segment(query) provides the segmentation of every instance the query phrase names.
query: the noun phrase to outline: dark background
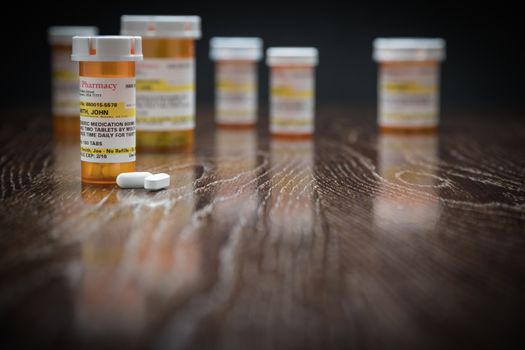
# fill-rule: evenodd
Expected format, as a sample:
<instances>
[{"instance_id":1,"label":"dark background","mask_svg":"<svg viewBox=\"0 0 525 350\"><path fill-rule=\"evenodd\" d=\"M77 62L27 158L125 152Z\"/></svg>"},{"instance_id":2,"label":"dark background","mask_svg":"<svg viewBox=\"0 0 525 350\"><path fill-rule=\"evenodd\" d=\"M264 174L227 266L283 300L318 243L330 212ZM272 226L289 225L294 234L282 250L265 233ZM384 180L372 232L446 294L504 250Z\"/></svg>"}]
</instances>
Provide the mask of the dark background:
<instances>
[{"instance_id":1,"label":"dark background","mask_svg":"<svg viewBox=\"0 0 525 350\"><path fill-rule=\"evenodd\" d=\"M49 25L97 25L102 34L118 34L121 14L156 14L201 15L203 36L197 43L197 100L199 104L213 104L213 66L208 57L208 43L211 36L261 36L266 46L317 46L320 52L317 87L319 104L360 105L375 106L377 67L371 58L373 38L380 36L439 36L447 40L447 59L443 65L442 110L486 112L493 116L508 114L522 114L525 110L522 105L524 80L522 46L524 41L521 28L520 11L507 4L491 2L489 7L481 2L383 2L319 1L314 3L294 1L236 2L202 1L198 2L150 0L146 2L103 2L99 1L42 3L38 6L21 4L19 9L4 14L6 43L2 59L8 62L4 67L3 79L9 84L1 84L1 93L8 108L17 108L21 104L49 108L49 51L46 30ZM267 69L263 62L260 66L261 105L267 103Z\"/></svg>"}]
</instances>

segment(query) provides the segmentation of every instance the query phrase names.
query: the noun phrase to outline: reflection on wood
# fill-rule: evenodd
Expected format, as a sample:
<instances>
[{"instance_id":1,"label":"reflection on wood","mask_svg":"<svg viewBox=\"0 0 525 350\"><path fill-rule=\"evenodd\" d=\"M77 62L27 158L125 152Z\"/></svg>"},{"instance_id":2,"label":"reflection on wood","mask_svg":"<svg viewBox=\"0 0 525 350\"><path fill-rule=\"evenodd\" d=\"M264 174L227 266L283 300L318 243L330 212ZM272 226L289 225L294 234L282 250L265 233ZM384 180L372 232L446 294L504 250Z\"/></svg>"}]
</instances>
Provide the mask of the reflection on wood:
<instances>
[{"instance_id":1,"label":"reflection on wood","mask_svg":"<svg viewBox=\"0 0 525 350\"><path fill-rule=\"evenodd\" d=\"M44 348L253 349L386 348L445 348L471 346L500 348L513 339L516 320L521 319L525 274L525 124L476 121L476 129L466 117L456 119L437 136L376 135L373 114L364 119L350 110L321 109L315 141L282 141L256 130L212 130L212 115L200 115L194 152L170 154L139 154L137 167L141 170L170 173L173 185L165 191L121 190L115 187L81 186L79 180L78 144L52 145L49 129L38 119L13 118L13 122L0 129L0 328L8 345Z\"/></svg>"},{"instance_id":2,"label":"reflection on wood","mask_svg":"<svg viewBox=\"0 0 525 350\"><path fill-rule=\"evenodd\" d=\"M269 230L273 236L271 241L279 241L288 242L294 245L300 245L301 241L309 242L312 238L314 214L312 205L314 184L313 167L314 163L313 154L313 140L287 140L273 139L270 144L270 154L272 169L272 180L268 212L266 214L269 221ZM289 227L290 217L295 221L293 227Z\"/></svg>"},{"instance_id":3,"label":"reflection on wood","mask_svg":"<svg viewBox=\"0 0 525 350\"><path fill-rule=\"evenodd\" d=\"M265 162L258 164L257 140L256 129L236 129L217 128L215 136L215 159L216 175L218 181L214 195L215 206L212 215L213 219L222 224L234 225L238 224L243 225L252 216L256 209L258 200L256 190L258 173L266 166ZM233 226L232 231L237 230Z\"/></svg>"},{"instance_id":4,"label":"reflection on wood","mask_svg":"<svg viewBox=\"0 0 525 350\"><path fill-rule=\"evenodd\" d=\"M387 134L378 136L378 172L383 179L380 190L374 199L374 222L378 227L388 231L398 230L403 231L416 231L425 232L432 229L436 226L440 213L440 205L437 190L446 184L446 180L440 178L436 173L435 165L439 161L437 135L415 135Z\"/></svg>"},{"instance_id":5,"label":"reflection on wood","mask_svg":"<svg viewBox=\"0 0 525 350\"><path fill-rule=\"evenodd\" d=\"M198 236L184 234L184 227L191 223L194 206L193 186L194 178L192 155L179 159L177 170L171 174L177 179L175 186L180 190L184 188L188 191L186 195L174 197L162 192L152 193L141 190L119 190L114 187L86 186L83 192L86 202L101 205L109 210L114 210L113 206L119 206L120 214L103 224L108 229L102 229L81 244L82 259L81 264L82 268L79 295L76 306L77 333L89 337L120 335L132 338L137 336L139 331L145 327L154 309L165 307L171 300L185 295L193 287L198 284L202 258L199 250ZM172 157L160 155L143 155L140 160L145 164L172 164ZM170 167L161 167L160 171L171 172ZM154 307L150 305L149 299L154 299ZM175 236L172 232L181 232ZM93 194L101 195L96 198Z\"/></svg>"}]
</instances>

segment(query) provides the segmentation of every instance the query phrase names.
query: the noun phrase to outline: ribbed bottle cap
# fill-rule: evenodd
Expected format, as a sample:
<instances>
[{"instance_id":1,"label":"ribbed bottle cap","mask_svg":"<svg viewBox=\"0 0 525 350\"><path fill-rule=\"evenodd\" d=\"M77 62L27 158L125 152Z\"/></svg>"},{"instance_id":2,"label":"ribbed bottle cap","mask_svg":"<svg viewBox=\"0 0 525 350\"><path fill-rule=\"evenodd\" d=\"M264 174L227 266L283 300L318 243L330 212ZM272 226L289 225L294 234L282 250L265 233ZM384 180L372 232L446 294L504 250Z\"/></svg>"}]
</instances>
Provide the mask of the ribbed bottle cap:
<instances>
[{"instance_id":1,"label":"ribbed bottle cap","mask_svg":"<svg viewBox=\"0 0 525 350\"><path fill-rule=\"evenodd\" d=\"M318 65L318 49L311 47L272 47L267 50L267 56L266 60L268 65Z\"/></svg>"},{"instance_id":2,"label":"ribbed bottle cap","mask_svg":"<svg viewBox=\"0 0 525 350\"><path fill-rule=\"evenodd\" d=\"M73 36L93 36L98 34L98 28L93 26L53 26L48 28L48 40L50 44L58 44L71 45Z\"/></svg>"},{"instance_id":3,"label":"ribbed bottle cap","mask_svg":"<svg viewBox=\"0 0 525 350\"><path fill-rule=\"evenodd\" d=\"M378 38L374 40L373 46L374 48L373 56L374 60L379 61L441 61L445 59L445 51L446 41L440 38Z\"/></svg>"},{"instance_id":4,"label":"ribbed bottle cap","mask_svg":"<svg viewBox=\"0 0 525 350\"><path fill-rule=\"evenodd\" d=\"M73 61L138 61L143 59L142 51L141 37L137 36L77 36L73 38L72 55L71 57Z\"/></svg>"},{"instance_id":5,"label":"ribbed bottle cap","mask_svg":"<svg viewBox=\"0 0 525 350\"><path fill-rule=\"evenodd\" d=\"M200 26L201 20L199 16L153 16L131 15L123 15L121 18L121 35L139 35L145 37L161 37L184 38L191 38L198 39L201 35L201 30Z\"/></svg>"},{"instance_id":6,"label":"ribbed bottle cap","mask_svg":"<svg viewBox=\"0 0 525 350\"><path fill-rule=\"evenodd\" d=\"M210 58L213 60L242 60L257 61L262 58L262 39L255 37L215 37L210 40Z\"/></svg>"}]
</instances>

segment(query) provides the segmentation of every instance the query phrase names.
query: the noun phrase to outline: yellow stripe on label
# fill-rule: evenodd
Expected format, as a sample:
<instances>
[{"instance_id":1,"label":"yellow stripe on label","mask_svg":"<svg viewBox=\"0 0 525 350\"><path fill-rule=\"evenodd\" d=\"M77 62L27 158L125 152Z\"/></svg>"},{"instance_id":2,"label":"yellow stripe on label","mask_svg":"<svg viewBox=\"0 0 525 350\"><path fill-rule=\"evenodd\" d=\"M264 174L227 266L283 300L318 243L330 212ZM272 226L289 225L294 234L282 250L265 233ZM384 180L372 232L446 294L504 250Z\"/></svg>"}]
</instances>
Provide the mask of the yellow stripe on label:
<instances>
[{"instance_id":1,"label":"yellow stripe on label","mask_svg":"<svg viewBox=\"0 0 525 350\"><path fill-rule=\"evenodd\" d=\"M309 90L297 90L287 87L276 87L271 89L271 94L274 96L278 97L299 98L311 98L313 95L313 91Z\"/></svg>"},{"instance_id":2,"label":"yellow stripe on label","mask_svg":"<svg viewBox=\"0 0 525 350\"><path fill-rule=\"evenodd\" d=\"M298 126L311 125L313 124L313 120L309 119L299 119L279 118L272 118L271 123L275 125L284 126Z\"/></svg>"},{"instance_id":3,"label":"yellow stripe on label","mask_svg":"<svg viewBox=\"0 0 525 350\"><path fill-rule=\"evenodd\" d=\"M384 120L406 121L421 120L433 120L438 116L434 113L383 113L382 116Z\"/></svg>"},{"instance_id":4,"label":"yellow stripe on label","mask_svg":"<svg viewBox=\"0 0 525 350\"><path fill-rule=\"evenodd\" d=\"M255 90L255 88L253 84L240 84L227 80L219 80L216 84L216 88L221 91L230 92L251 92Z\"/></svg>"},{"instance_id":5,"label":"yellow stripe on label","mask_svg":"<svg viewBox=\"0 0 525 350\"><path fill-rule=\"evenodd\" d=\"M191 121L193 120L193 116L187 115L183 116L145 116L137 117L137 123L182 123L186 122Z\"/></svg>"},{"instance_id":6,"label":"yellow stripe on label","mask_svg":"<svg viewBox=\"0 0 525 350\"><path fill-rule=\"evenodd\" d=\"M65 81L78 82L79 76L78 78L78 73L66 70L55 70L57 71L53 71L52 76L54 79Z\"/></svg>"},{"instance_id":7,"label":"yellow stripe on label","mask_svg":"<svg viewBox=\"0 0 525 350\"><path fill-rule=\"evenodd\" d=\"M125 118L134 117L136 113L134 108L126 108L124 102L92 102L80 101L80 117L103 118Z\"/></svg>"},{"instance_id":8,"label":"yellow stripe on label","mask_svg":"<svg viewBox=\"0 0 525 350\"><path fill-rule=\"evenodd\" d=\"M382 89L388 92L410 93L419 94L425 94L436 93L437 89L436 85L421 85L416 83L408 82L402 82L396 83L390 82L386 82L382 84Z\"/></svg>"},{"instance_id":9,"label":"yellow stripe on label","mask_svg":"<svg viewBox=\"0 0 525 350\"><path fill-rule=\"evenodd\" d=\"M87 147L81 146L80 148L81 152L88 154L126 154L135 153L135 147L119 148L97 148Z\"/></svg>"},{"instance_id":10,"label":"yellow stripe on label","mask_svg":"<svg viewBox=\"0 0 525 350\"><path fill-rule=\"evenodd\" d=\"M194 84L190 84L180 85L172 84L165 80L136 80L136 87L137 91L144 91L167 92L185 92L194 90Z\"/></svg>"}]
</instances>

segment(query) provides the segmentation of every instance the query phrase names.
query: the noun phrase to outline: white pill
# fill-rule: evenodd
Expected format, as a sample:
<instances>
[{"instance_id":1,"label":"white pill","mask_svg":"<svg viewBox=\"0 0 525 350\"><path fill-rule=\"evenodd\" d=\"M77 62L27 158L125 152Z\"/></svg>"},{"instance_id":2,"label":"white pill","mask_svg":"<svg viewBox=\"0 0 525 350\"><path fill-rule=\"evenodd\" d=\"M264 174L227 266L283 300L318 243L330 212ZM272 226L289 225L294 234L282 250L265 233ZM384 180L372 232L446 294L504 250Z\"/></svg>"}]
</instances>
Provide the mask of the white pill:
<instances>
[{"instance_id":1,"label":"white pill","mask_svg":"<svg viewBox=\"0 0 525 350\"><path fill-rule=\"evenodd\" d=\"M147 190L154 191L164 189L170 186L170 175L163 173L159 173L157 174L151 175L145 178L144 181L144 188Z\"/></svg>"},{"instance_id":2,"label":"white pill","mask_svg":"<svg viewBox=\"0 0 525 350\"><path fill-rule=\"evenodd\" d=\"M144 179L153 174L149 172L125 172L127 173L122 173L118 175L116 179L117 185L121 188L144 188Z\"/></svg>"}]
</instances>

